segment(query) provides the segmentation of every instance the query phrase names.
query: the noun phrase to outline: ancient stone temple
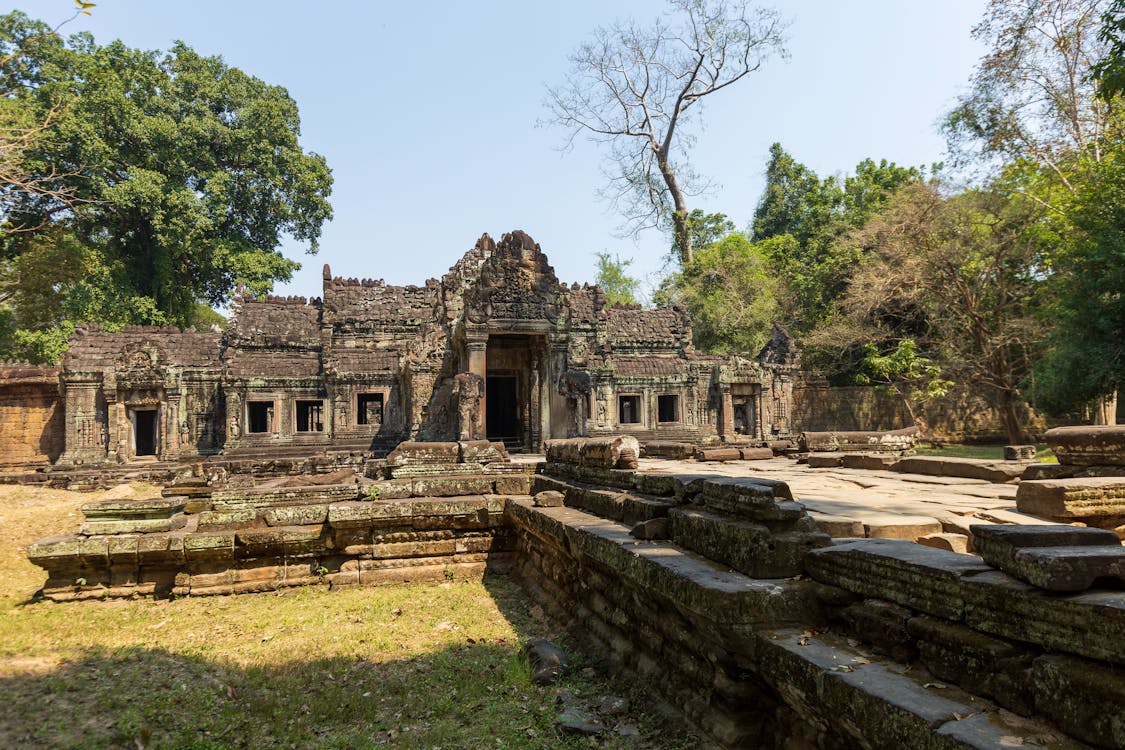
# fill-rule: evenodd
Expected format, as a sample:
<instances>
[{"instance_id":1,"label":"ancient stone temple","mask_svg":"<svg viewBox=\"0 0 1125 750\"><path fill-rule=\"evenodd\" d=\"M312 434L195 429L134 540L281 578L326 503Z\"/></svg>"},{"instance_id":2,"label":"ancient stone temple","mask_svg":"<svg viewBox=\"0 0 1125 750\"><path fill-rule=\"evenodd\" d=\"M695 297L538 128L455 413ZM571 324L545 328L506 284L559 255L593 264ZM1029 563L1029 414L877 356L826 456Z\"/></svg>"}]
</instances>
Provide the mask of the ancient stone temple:
<instances>
[{"instance_id":1,"label":"ancient stone temple","mask_svg":"<svg viewBox=\"0 0 1125 750\"><path fill-rule=\"evenodd\" d=\"M792 379L799 362L793 342L779 326L761 354L729 357L707 356L692 348L690 319L681 309L608 306L599 287L560 284L540 247L525 232L515 230L497 244L486 234L443 277L420 286L392 286L380 281L335 278L325 265L323 299L236 297L226 333L143 327L110 333L92 327L75 333L63 362L59 380L67 426L61 464L125 461L146 455L172 460L219 453L231 455L283 449L324 449L383 452L404 440L501 440L512 450L537 451L547 438L628 433L643 441L756 443L790 433Z\"/></svg>"}]
</instances>

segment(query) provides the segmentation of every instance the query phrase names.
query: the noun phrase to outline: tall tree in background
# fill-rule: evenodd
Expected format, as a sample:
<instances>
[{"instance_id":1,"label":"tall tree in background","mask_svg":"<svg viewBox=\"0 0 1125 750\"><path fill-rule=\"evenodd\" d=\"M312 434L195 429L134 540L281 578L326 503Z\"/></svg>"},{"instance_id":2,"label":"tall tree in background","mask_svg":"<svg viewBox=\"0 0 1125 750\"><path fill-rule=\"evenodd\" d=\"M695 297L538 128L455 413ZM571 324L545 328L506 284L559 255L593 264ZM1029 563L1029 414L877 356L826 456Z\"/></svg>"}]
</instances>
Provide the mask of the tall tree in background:
<instances>
[{"instance_id":1,"label":"tall tree in background","mask_svg":"<svg viewBox=\"0 0 1125 750\"><path fill-rule=\"evenodd\" d=\"M8 286L41 282L20 268L52 269L43 259L63 251L85 272L73 280L74 265L57 269L56 292L69 293L52 322L25 306L8 310L9 323L18 330L71 320L95 320L110 323L191 323L198 303L221 304L240 282L259 294L269 290L274 281L288 279L299 265L277 252L284 235L306 242L313 253L324 221L330 218L331 175L322 157L302 151L298 143L300 128L296 105L282 87L269 86L214 57L202 57L181 43L166 54L134 50L117 41L101 47L86 33L65 40L41 23L14 12L0 18L0 90L11 92L2 105L33 122L47 123L40 135L18 154L18 167L43 189L15 194L2 208L10 229L1 248ZM28 299L29 286L7 292Z\"/></svg>"},{"instance_id":2,"label":"tall tree in background","mask_svg":"<svg viewBox=\"0 0 1125 750\"><path fill-rule=\"evenodd\" d=\"M996 189L970 190L947 198L933 185L916 184L902 188L861 227L840 240L862 252L865 260L854 272L838 305L839 314L813 334L811 343L822 348L836 347L841 354L858 346L885 352L900 349L907 340L911 350L941 365L943 374L984 393L996 408L1011 443L1022 442L1025 437L1020 413L1021 387L1043 346L1044 333L1037 316L1045 280L1041 271L1058 238L1044 228L1043 205L1025 196Z\"/></svg>"},{"instance_id":3,"label":"tall tree in background","mask_svg":"<svg viewBox=\"0 0 1125 750\"><path fill-rule=\"evenodd\" d=\"M689 217L688 197L699 190L699 181L684 158L694 139L689 131L702 100L737 83L759 69L768 56L784 53L783 24L774 10L752 8L745 0L672 0L670 13L647 28L632 21L596 29L593 40L582 45L571 57L572 69L562 85L549 88L547 104L554 122L569 130L568 146L581 133L609 147L609 161L605 171L610 183L604 193L624 215L628 227L635 232L650 227L669 228L682 264L691 263L694 253Z\"/></svg>"},{"instance_id":4,"label":"tall tree in background","mask_svg":"<svg viewBox=\"0 0 1125 750\"><path fill-rule=\"evenodd\" d=\"M837 242L845 233L860 226L901 186L923 180L921 169L904 167L883 160L877 163L868 158L857 165L854 174L841 180L834 176L822 179L775 143L771 147L766 172L766 186L753 218L753 239L771 258L784 287L779 291L786 318L798 336L807 333L826 320L836 299L842 294L850 274L861 259L861 249Z\"/></svg>"},{"instance_id":5,"label":"tall tree in background","mask_svg":"<svg viewBox=\"0 0 1125 750\"><path fill-rule=\"evenodd\" d=\"M995 173L1001 168L1014 183L1022 183L1021 192L1050 209L1049 220L1060 226L1057 257L1044 264L1043 272L1053 271L1055 303L1048 323L1056 324L1054 349L1040 367L1040 388L1046 402L1057 406L1077 396L1099 398L1098 421L1114 421L1113 406L1121 380L1077 378L1072 386L1058 373L1075 372L1092 360L1104 357L1121 360L1124 344L1083 354L1086 338L1073 336L1084 330L1082 319L1092 314L1090 298L1074 291L1114 283L1108 265L1094 261L1115 255L1116 247L1098 246L1115 235L1104 230L1106 214L1086 202L1092 190L1102 189L1102 199L1113 194L1103 190L1115 181L1111 161L1118 160L1125 141L1125 118L1118 96L1100 93L1098 73L1112 72L1113 30L1120 27L1120 6L1107 0L992 0L981 24L973 32L991 48L978 66L971 89L947 121L947 135L960 162L981 165ZM1112 298L1095 318L1104 322L1114 315ZM1104 392L1095 394L1080 385L1096 383ZM1100 281L1079 278L1102 272Z\"/></svg>"},{"instance_id":6,"label":"tall tree in background","mask_svg":"<svg viewBox=\"0 0 1125 750\"><path fill-rule=\"evenodd\" d=\"M623 260L618 256L612 256L607 252L596 253L597 265L597 275L596 282L605 295L607 304L622 304L631 305L638 304L637 294L640 284L638 280L628 275L627 269L632 263L632 259Z\"/></svg>"}]
</instances>

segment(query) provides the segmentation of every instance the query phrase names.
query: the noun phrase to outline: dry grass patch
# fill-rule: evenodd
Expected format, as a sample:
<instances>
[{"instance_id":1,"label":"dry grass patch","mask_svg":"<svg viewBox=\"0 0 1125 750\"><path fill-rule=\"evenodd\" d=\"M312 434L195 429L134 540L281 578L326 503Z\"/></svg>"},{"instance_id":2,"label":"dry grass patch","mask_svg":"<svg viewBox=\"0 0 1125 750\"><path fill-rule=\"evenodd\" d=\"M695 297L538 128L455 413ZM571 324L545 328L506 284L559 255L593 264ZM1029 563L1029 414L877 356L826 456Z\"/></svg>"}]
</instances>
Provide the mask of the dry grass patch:
<instances>
[{"instance_id":1,"label":"dry grass patch","mask_svg":"<svg viewBox=\"0 0 1125 750\"><path fill-rule=\"evenodd\" d=\"M534 616L522 589L504 576L491 577L482 582L369 588L331 592L321 587L290 589L274 594L58 604L31 598L46 576L25 559L27 545L39 537L73 532L81 522L80 505L100 495L0 486L0 674L0 747L107 748L436 748L689 747L691 740L665 734L654 717L643 714L644 700L579 663L558 687L533 686L518 655L521 642L532 635L555 635ZM555 726L559 686L585 698L612 694L630 698L630 712L611 721L637 726L642 736L592 739L560 736Z\"/></svg>"}]
</instances>

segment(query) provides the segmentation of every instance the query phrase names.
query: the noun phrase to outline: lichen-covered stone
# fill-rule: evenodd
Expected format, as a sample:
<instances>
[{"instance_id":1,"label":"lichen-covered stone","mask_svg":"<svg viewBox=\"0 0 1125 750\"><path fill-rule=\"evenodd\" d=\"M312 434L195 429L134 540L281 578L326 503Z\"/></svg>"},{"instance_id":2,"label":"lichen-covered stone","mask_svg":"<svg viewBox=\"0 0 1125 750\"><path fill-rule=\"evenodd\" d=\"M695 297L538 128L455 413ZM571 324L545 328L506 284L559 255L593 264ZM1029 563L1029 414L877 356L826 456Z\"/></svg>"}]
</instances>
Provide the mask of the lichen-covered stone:
<instances>
[{"instance_id":1,"label":"lichen-covered stone","mask_svg":"<svg viewBox=\"0 0 1125 750\"><path fill-rule=\"evenodd\" d=\"M1081 521L1111 528L1125 520L1125 477L1100 477L1026 481L1021 482L1016 494L1017 508L1020 512L1054 520L1069 521Z\"/></svg>"},{"instance_id":2,"label":"lichen-covered stone","mask_svg":"<svg viewBox=\"0 0 1125 750\"><path fill-rule=\"evenodd\" d=\"M1060 464L1084 466L1105 465L1125 466L1125 425L1105 425L1103 426L1069 426L1050 429L1044 434L1044 440L1056 455Z\"/></svg>"}]
</instances>

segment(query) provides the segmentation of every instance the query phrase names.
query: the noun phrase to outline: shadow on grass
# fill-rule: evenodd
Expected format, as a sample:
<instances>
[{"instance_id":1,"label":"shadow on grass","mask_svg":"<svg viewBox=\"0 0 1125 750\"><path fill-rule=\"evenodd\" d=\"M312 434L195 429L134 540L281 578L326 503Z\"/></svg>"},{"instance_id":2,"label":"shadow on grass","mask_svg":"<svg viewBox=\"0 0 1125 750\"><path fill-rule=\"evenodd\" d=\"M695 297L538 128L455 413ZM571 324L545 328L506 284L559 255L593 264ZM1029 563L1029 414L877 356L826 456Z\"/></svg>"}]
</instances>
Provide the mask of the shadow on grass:
<instances>
[{"instance_id":1,"label":"shadow on grass","mask_svg":"<svg viewBox=\"0 0 1125 750\"><path fill-rule=\"evenodd\" d=\"M12 660L0 682L0 748L372 748L556 748L591 747L589 738L560 735L555 725L560 710L555 697L560 689L591 697L622 689L585 669L581 655L559 686L532 685L518 648L529 636L548 634L530 613L525 595L509 576L487 576L484 585L518 634L518 643L509 638L480 641L468 637L420 655L384 661L362 654L309 658L292 652L291 660L246 666L214 657L141 646L113 649L95 645L62 664L37 664L33 658ZM613 720L638 725L645 736L630 739L611 734L596 741L595 746L613 748L651 748L668 746L653 720L628 714Z\"/></svg>"}]
</instances>

